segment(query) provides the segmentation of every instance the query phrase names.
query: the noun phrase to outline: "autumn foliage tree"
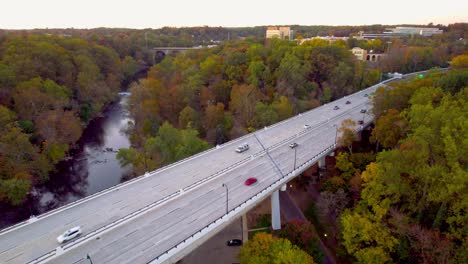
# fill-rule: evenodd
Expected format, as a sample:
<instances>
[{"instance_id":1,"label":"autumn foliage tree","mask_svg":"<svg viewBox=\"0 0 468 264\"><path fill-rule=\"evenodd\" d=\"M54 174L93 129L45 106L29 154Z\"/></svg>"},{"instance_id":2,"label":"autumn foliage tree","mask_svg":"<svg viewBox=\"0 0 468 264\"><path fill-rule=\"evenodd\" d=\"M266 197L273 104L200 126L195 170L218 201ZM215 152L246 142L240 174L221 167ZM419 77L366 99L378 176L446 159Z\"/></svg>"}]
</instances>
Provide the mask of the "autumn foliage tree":
<instances>
[{"instance_id":1,"label":"autumn foliage tree","mask_svg":"<svg viewBox=\"0 0 468 264\"><path fill-rule=\"evenodd\" d=\"M352 154L352 144L356 139L357 141L357 136L355 130L356 122L352 120L348 119L346 119L342 121L341 127L338 128L338 132L340 135L337 140L338 145L341 146L346 146Z\"/></svg>"},{"instance_id":2,"label":"autumn foliage tree","mask_svg":"<svg viewBox=\"0 0 468 264\"><path fill-rule=\"evenodd\" d=\"M305 252L301 250L296 246L292 244L289 240L281 238L274 238L272 235L264 233L257 233L255 236L241 247L239 255L239 259L241 263L250 263L254 264L273 263L314 263L313 258Z\"/></svg>"},{"instance_id":3,"label":"autumn foliage tree","mask_svg":"<svg viewBox=\"0 0 468 264\"><path fill-rule=\"evenodd\" d=\"M442 263L449 261L457 263L466 261L466 218L467 202L464 194L468 185L467 179L465 154L468 148L466 140L468 111L466 107L467 95L466 87L454 95L434 86L426 86L427 83L438 83L439 75L428 75L425 82L416 81L410 85L414 88L407 102L396 102L395 108L399 104L408 106L402 108L400 114L389 112L381 117L397 120L405 118L405 135L399 134L400 140L392 140L393 148L378 154L376 161L371 163L361 175L363 187L358 205L341 216L343 243L348 252L361 262L370 262L405 261L427 263L433 262Z\"/></svg>"}]
</instances>

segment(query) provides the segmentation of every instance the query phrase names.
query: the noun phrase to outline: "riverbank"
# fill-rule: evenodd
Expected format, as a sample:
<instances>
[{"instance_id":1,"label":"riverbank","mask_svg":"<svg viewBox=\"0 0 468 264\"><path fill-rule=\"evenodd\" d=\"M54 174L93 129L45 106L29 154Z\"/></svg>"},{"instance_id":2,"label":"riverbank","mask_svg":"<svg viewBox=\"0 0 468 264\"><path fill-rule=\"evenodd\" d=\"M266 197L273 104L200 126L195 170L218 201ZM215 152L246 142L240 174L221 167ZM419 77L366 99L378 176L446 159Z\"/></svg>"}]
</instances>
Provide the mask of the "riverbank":
<instances>
[{"instance_id":1,"label":"riverbank","mask_svg":"<svg viewBox=\"0 0 468 264\"><path fill-rule=\"evenodd\" d=\"M19 206L14 206L4 203L0 203L0 229L4 228L27 219L32 215L38 215L113 186L123 181L126 175L131 172L131 167L121 168L116 158L116 154L119 148L125 148L131 146L126 133L126 128L131 120L128 112L125 108L128 98L128 94L120 94L120 100L107 106L100 116L91 121L76 144L78 147L70 152L70 158L59 163L56 167L56 172L51 173L49 180L45 183L35 186L29 193L26 201Z\"/></svg>"}]
</instances>

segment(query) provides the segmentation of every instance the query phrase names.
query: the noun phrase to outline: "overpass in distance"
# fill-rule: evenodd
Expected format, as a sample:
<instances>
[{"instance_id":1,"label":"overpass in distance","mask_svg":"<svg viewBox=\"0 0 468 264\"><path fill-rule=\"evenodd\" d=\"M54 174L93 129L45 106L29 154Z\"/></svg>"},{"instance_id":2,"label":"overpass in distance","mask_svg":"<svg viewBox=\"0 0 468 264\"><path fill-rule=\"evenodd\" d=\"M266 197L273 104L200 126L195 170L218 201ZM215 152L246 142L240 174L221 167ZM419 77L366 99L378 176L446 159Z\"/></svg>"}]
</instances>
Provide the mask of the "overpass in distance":
<instances>
[{"instance_id":1,"label":"overpass in distance","mask_svg":"<svg viewBox=\"0 0 468 264\"><path fill-rule=\"evenodd\" d=\"M358 132L374 120L369 110L365 115L359 111L370 108L368 96L377 88L397 78L393 78L353 94L226 143L188 158L120 184L0 231L0 263L90 263L90 259L95 263L174 263L234 220L268 197L272 197L273 228L279 228L279 213L278 190L289 181L317 162L324 162L324 158L336 148L337 129L345 119L364 120L364 125L355 128ZM66 230L79 225L84 233L76 239L61 245L55 239ZM248 143L251 149L242 153L236 153L234 148L243 143ZM254 185L245 187L244 182L248 177L256 177L259 181ZM287 146L294 141L299 146L293 149ZM339 110L333 110L334 106L340 106ZM310 125L308 129L303 128L305 124Z\"/></svg>"}]
</instances>

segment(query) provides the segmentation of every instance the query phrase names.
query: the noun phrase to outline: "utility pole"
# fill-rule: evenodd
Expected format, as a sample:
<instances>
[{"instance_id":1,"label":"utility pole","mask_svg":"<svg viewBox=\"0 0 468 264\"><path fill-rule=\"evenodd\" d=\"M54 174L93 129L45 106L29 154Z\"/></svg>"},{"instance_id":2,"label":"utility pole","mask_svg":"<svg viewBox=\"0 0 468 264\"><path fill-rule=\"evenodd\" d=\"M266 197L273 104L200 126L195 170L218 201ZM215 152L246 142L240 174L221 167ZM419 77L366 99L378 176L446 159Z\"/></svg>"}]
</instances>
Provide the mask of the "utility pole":
<instances>
[{"instance_id":1,"label":"utility pole","mask_svg":"<svg viewBox=\"0 0 468 264\"><path fill-rule=\"evenodd\" d=\"M335 141L335 143L334 143L336 147L337 141L337 134L338 126L335 124L332 125L336 128Z\"/></svg>"},{"instance_id":2,"label":"utility pole","mask_svg":"<svg viewBox=\"0 0 468 264\"><path fill-rule=\"evenodd\" d=\"M222 186L225 187L226 191L226 216L228 213L228 187L227 185L223 183Z\"/></svg>"},{"instance_id":3,"label":"utility pole","mask_svg":"<svg viewBox=\"0 0 468 264\"><path fill-rule=\"evenodd\" d=\"M89 263L93 264L91 257L90 258L89 254L87 254L87 259L91 262Z\"/></svg>"},{"instance_id":4,"label":"utility pole","mask_svg":"<svg viewBox=\"0 0 468 264\"><path fill-rule=\"evenodd\" d=\"M293 170L297 169L296 168L296 159L297 147L298 147L297 145L294 149L294 169Z\"/></svg>"}]
</instances>

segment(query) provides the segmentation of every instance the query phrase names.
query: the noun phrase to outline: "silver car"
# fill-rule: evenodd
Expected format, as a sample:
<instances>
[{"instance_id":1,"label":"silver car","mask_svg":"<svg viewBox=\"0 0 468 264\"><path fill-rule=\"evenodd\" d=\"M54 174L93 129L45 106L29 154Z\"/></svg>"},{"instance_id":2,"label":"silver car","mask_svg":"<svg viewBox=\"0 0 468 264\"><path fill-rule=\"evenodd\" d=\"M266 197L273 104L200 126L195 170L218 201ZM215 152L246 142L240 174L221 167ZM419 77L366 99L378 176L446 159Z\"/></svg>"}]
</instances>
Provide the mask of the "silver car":
<instances>
[{"instance_id":1,"label":"silver car","mask_svg":"<svg viewBox=\"0 0 468 264\"><path fill-rule=\"evenodd\" d=\"M249 149L249 145L246 143L243 144L237 147L235 151L238 153L240 153L248 150Z\"/></svg>"},{"instance_id":2,"label":"silver car","mask_svg":"<svg viewBox=\"0 0 468 264\"><path fill-rule=\"evenodd\" d=\"M80 235L82 231L80 226L76 226L66 231L61 235L57 237L57 241L60 243L63 243L72 239Z\"/></svg>"}]
</instances>

